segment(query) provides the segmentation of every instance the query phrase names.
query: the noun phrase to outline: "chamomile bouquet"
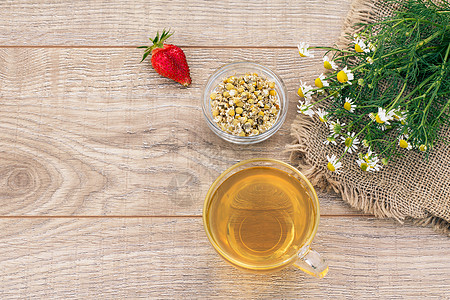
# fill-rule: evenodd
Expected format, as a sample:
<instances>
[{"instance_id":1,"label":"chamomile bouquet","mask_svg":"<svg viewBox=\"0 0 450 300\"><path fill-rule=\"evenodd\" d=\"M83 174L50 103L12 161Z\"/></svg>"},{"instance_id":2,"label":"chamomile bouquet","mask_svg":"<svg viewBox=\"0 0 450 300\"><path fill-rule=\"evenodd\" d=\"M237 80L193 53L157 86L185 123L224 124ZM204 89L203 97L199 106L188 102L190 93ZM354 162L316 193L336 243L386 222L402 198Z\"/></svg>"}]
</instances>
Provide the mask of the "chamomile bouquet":
<instances>
[{"instance_id":1,"label":"chamomile bouquet","mask_svg":"<svg viewBox=\"0 0 450 300\"><path fill-rule=\"evenodd\" d=\"M399 8L389 17L374 23L356 25L352 42L345 50L331 47L313 47L303 42L298 46L300 56L305 57L312 56L315 49L325 49L327 54L323 57L324 72L314 80L314 85L301 82L298 91L299 97L298 112L319 119L329 130L329 134L324 143L336 145L340 142L346 146L340 156L328 156L328 169L332 172L339 172L342 158L348 153L358 153L356 162L363 171L379 171L393 157L409 150L429 153L438 140L447 141L449 137L440 135L440 128L450 125L450 6L447 1L413 0L386 0ZM327 109L320 108L322 103L327 103Z\"/></svg>"}]
</instances>

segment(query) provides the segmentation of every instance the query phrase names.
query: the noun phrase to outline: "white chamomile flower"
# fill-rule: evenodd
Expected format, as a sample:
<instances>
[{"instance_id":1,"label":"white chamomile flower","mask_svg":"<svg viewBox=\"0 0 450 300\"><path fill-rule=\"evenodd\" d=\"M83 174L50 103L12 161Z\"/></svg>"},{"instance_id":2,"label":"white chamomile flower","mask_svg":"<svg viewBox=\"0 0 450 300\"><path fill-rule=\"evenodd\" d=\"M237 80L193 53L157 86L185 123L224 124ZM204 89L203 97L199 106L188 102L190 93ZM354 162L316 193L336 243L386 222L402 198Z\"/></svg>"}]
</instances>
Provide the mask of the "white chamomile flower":
<instances>
[{"instance_id":1,"label":"white chamomile flower","mask_svg":"<svg viewBox=\"0 0 450 300\"><path fill-rule=\"evenodd\" d=\"M381 169L382 165L378 164L378 159L376 162L371 160L368 161L360 158L356 160L358 164L361 169L361 170L369 172L378 171Z\"/></svg>"},{"instance_id":2,"label":"white chamomile flower","mask_svg":"<svg viewBox=\"0 0 450 300\"><path fill-rule=\"evenodd\" d=\"M343 151L346 151L351 154L352 153L358 149L358 146L357 146L360 142L358 138L356 137L355 136L355 132L351 133L349 132L348 131L347 136L343 136L341 137L342 141L345 145L345 150Z\"/></svg>"},{"instance_id":3,"label":"white chamomile flower","mask_svg":"<svg viewBox=\"0 0 450 300\"><path fill-rule=\"evenodd\" d=\"M393 116L396 120L400 121L402 125L406 125L406 120L408 116L408 110L401 110L399 109L395 111Z\"/></svg>"},{"instance_id":4,"label":"white chamomile flower","mask_svg":"<svg viewBox=\"0 0 450 300\"><path fill-rule=\"evenodd\" d=\"M299 100L299 105L297 105L298 111L299 113L310 116L311 118L314 114L314 111L312 110L313 104L310 103L308 99L307 99L304 101Z\"/></svg>"},{"instance_id":5,"label":"white chamomile flower","mask_svg":"<svg viewBox=\"0 0 450 300\"><path fill-rule=\"evenodd\" d=\"M370 49L369 49L361 38L355 38L353 42L355 45L355 51L359 53L365 52L366 53L370 52Z\"/></svg>"},{"instance_id":6,"label":"white chamomile flower","mask_svg":"<svg viewBox=\"0 0 450 300\"><path fill-rule=\"evenodd\" d=\"M307 84L300 81L300 86L297 92L298 95L302 98L311 99L312 97L312 92L310 91L314 88L310 85L307 85Z\"/></svg>"},{"instance_id":7,"label":"white chamomile flower","mask_svg":"<svg viewBox=\"0 0 450 300\"><path fill-rule=\"evenodd\" d=\"M329 83L324 79L326 78L323 73L321 74L320 74L318 78L315 79L315 83L316 87L320 88L329 86Z\"/></svg>"},{"instance_id":8,"label":"white chamomile flower","mask_svg":"<svg viewBox=\"0 0 450 300\"><path fill-rule=\"evenodd\" d=\"M328 58L329 57L325 56L323 58L324 67L329 70L331 69L336 70L338 67L336 63Z\"/></svg>"},{"instance_id":9,"label":"white chamomile flower","mask_svg":"<svg viewBox=\"0 0 450 300\"><path fill-rule=\"evenodd\" d=\"M373 153L371 149L369 146L367 154L363 155L359 153L359 159L357 159L357 162L360 167L363 171L369 171L367 172L375 171L379 171L382 166L383 165L378 164L379 160L377 156L374 152Z\"/></svg>"},{"instance_id":10,"label":"white chamomile flower","mask_svg":"<svg viewBox=\"0 0 450 300\"><path fill-rule=\"evenodd\" d=\"M376 51L376 47L370 42L368 44L368 49L373 52Z\"/></svg>"},{"instance_id":11,"label":"white chamomile flower","mask_svg":"<svg viewBox=\"0 0 450 300\"><path fill-rule=\"evenodd\" d=\"M394 118L394 112L393 110L387 111L384 108L378 107L378 111L376 115L375 116L375 121L380 124L384 124L384 123L388 125L390 124L389 121L392 121Z\"/></svg>"},{"instance_id":12,"label":"white chamomile flower","mask_svg":"<svg viewBox=\"0 0 450 300\"><path fill-rule=\"evenodd\" d=\"M327 166L328 170L332 171L330 172L336 172L334 173L339 174L340 171L338 169L342 167L342 163L338 161L338 160L335 155L332 155L331 157L327 155L327 162L328 160Z\"/></svg>"},{"instance_id":13,"label":"white chamomile flower","mask_svg":"<svg viewBox=\"0 0 450 300\"><path fill-rule=\"evenodd\" d=\"M372 57L368 56L367 58L366 56L366 60L369 64L373 64L374 61Z\"/></svg>"},{"instance_id":14,"label":"white chamomile flower","mask_svg":"<svg viewBox=\"0 0 450 300\"><path fill-rule=\"evenodd\" d=\"M326 123L328 119L328 115L326 111L324 109L320 108L318 108L316 112L315 112L321 122Z\"/></svg>"},{"instance_id":15,"label":"white chamomile flower","mask_svg":"<svg viewBox=\"0 0 450 300\"><path fill-rule=\"evenodd\" d=\"M365 171L369 171L369 164L364 160L360 158L358 158L357 161L358 164L361 169L361 170Z\"/></svg>"},{"instance_id":16,"label":"white chamomile flower","mask_svg":"<svg viewBox=\"0 0 450 300\"><path fill-rule=\"evenodd\" d=\"M309 51L309 44L305 43L306 42L301 42L298 46L299 53L301 57L314 57L314 56L312 52L313 51Z\"/></svg>"},{"instance_id":17,"label":"white chamomile flower","mask_svg":"<svg viewBox=\"0 0 450 300\"><path fill-rule=\"evenodd\" d=\"M337 78L339 82L344 83L348 82L351 86L352 82L350 81L354 79L354 76L350 69L349 71L346 65L342 70L337 73Z\"/></svg>"},{"instance_id":18,"label":"white chamomile flower","mask_svg":"<svg viewBox=\"0 0 450 300\"><path fill-rule=\"evenodd\" d=\"M405 149L410 150L412 149L412 145L411 144L408 140L408 138L409 138L407 134L403 135L402 135L398 138L399 142L399 145L400 147Z\"/></svg>"},{"instance_id":19,"label":"white chamomile flower","mask_svg":"<svg viewBox=\"0 0 450 300\"><path fill-rule=\"evenodd\" d=\"M388 129L389 121L384 122L384 121L380 123L381 122L378 122L377 118L379 118L378 114L371 113L368 115L371 120L376 121L376 124L379 126L377 127L383 131L386 131L384 130ZM382 120L381 118L380 121Z\"/></svg>"},{"instance_id":20,"label":"white chamomile flower","mask_svg":"<svg viewBox=\"0 0 450 300\"><path fill-rule=\"evenodd\" d=\"M373 152L371 147L369 147L368 150L367 154L364 156L367 158L371 158L375 157L376 159L376 154Z\"/></svg>"},{"instance_id":21,"label":"white chamomile flower","mask_svg":"<svg viewBox=\"0 0 450 300\"><path fill-rule=\"evenodd\" d=\"M341 134L342 128L344 125L345 127L345 123L340 123L339 119L335 121L331 121L331 123L329 125L329 129L332 135L333 134Z\"/></svg>"},{"instance_id":22,"label":"white chamomile flower","mask_svg":"<svg viewBox=\"0 0 450 300\"><path fill-rule=\"evenodd\" d=\"M323 142L325 145L329 145L330 143L334 145L337 145L336 140L334 134L330 134L332 135L327 136L326 140Z\"/></svg>"},{"instance_id":23,"label":"white chamomile flower","mask_svg":"<svg viewBox=\"0 0 450 300\"><path fill-rule=\"evenodd\" d=\"M355 103L354 105L354 100L350 99L352 98L346 97L345 100L344 105L344 109L345 109L351 113L353 113L355 111L356 107Z\"/></svg>"}]
</instances>

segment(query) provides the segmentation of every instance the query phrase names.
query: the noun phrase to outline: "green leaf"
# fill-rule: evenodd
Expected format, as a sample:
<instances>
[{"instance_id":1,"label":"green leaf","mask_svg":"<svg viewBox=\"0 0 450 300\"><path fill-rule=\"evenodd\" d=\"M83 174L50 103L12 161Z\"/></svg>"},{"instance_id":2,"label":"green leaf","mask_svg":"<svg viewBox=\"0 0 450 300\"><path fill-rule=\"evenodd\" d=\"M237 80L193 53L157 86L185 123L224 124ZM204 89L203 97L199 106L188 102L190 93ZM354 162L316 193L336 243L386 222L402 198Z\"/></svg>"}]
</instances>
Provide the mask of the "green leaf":
<instances>
[{"instance_id":1,"label":"green leaf","mask_svg":"<svg viewBox=\"0 0 450 300\"><path fill-rule=\"evenodd\" d=\"M140 63L146 59L147 57L151 52L152 51L146 51L143 56L142 61L141 59Z\"/></svg>"}]
</instances>

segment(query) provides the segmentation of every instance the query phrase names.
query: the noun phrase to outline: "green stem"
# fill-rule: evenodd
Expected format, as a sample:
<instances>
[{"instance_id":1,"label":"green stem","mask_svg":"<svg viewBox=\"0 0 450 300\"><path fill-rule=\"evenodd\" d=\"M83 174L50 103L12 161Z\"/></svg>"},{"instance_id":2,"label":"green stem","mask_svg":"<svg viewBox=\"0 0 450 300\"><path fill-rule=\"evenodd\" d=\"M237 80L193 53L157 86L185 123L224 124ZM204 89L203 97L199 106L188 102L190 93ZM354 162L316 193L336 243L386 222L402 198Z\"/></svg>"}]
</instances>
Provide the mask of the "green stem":
<instances>
[{"instance_id":1,"label":"green stem","mask_svg":"<svg viewBox=\"0 0 450 300\"><path fill-rule=\"evenodd\" d=\"M370 143L378 141L381 142L389 143L390 141L383 139L374 139L367 142Z\"/></svg>"},{"instance_id":2,"label":"green stem","mask_svg":"<svg viewBox=\"0 0 450 300\"><path fill-rule=\"evenodd\" d=\"M447 26L432 22L425 19L411 18L404 18L400 19L394 19L378 22L371 25L373 26L381 24L385 24L394 22L399 21L415 21L417 22L430 24L441 28L446 28L450 26ZM445 13L447 13L446 11Z\"/></svg>"},{"instance_id":3,"label":"green stem","mask_svg":"<svg viewBox=\"0 0 450 300\"><path fill-rule=\"evenodd\" d=\"M311 104L314 105L315 105L321 102L326 99L328 99L328 98L333 96L334 95L330 94L325 97ZM315 89L318 90L320 89Z\"/></svg>"},{"instance_id":4,"label":"green stem","mask_svg":"<svg viewBox=\"0 0 450 300\"><path fill-rule=\"evenodd\" d=\"M427 143L428 137L427 132L424 127L423 129L422 127L425 137L425 144L427 147Z\"/></svg>"},{"instance_id":5,"label":"green stem","mask_svg":"<svg viewBox=\"0 0 450 300\"><path fill-rule=\"evenodd\" d=\"M366 105L364 106L357 106L356 109L366 108L373 107L380 107L376 105Z\"/></svg>"},{"instance_id":6,"label":"green stem","mask_svg":"<svg viewBox=\"0 0 450 300\"><path fill-rule=\"evenodd\" d=\"M444 74L445 70L445 66L447 62L449 56L450 50L450 42L447 48L443 63L441 67L441 73L440 71L441 78ZM450 105L450 99L449 99L440 113L435 120L438 120L440 117L444 112Z\"/></svg>"},{"instance_id":7,"label":"green stem","mask_svg":"<svg viewBox=\"0 0 450 300\"><path fill-rule=\"evenodd\" d=\"M407 99L410 97L420 89L426 84L430 81L434 79L435 76L429 76L428 78L421 82L421 84L417 86L417 87L412 90L414 91L412 91L404 97L403 96L402 100Z\"/></svg>"},{"instance_id":8,"label":"green stem","mask_svg":"<svg viewBox=\"0 0 450 300\"><path fill-rule=\"evenodd\" d=\"M407 101L406 104L414 101L415 100L422 99L420 98L425 98L426 94L420 94L422 95L413 98Z\"/></svg>"},{"instance_id":9,"label":"green stem","mask_svg":"<svg viewBox=\"0 0 450 300\"><path fill-rule=\"evenodd\" d=\"M379 156L380 156L386 152L386 151L391 149L393 144L395 144L397 141L397 139L393 140L395 141L390 142L388 146L381 152Z\"/></svg>"},{"instance_id":10,"label":"green stem","mask_svg":"<svg viewBox=\"0 0 450 300\"><path fill-rule=\"evenodd\" d=\"M407 85L407 81L405 79L405 83L404 83L402 88L400 92L394 100L394 102L385 110L389 111L394 108L397 102L398 102L402 95Z\"/></svg>"},{"instance_id":11,"label":"green stem","mask_svg":"<svg viewBox=\"0 0 450 300\"><path fill-rule=\"evenodd\" d=\"M358 137L366 128L374 122L372 119L370 122L365 125L363 129L356 134L354 138Z\"/></svg>"},{"instance_id":12,"label":"green stem","mask_svg":"<svg viewBox=\"0 0 450 300\"><path fill-rule=\"evenodd\" d=\"M318 47L314 46L316 47L310 47L307 49L320 49L324 50L340 52L349 53L354 53L354 52L346 50L343 50L331 47L322 47L316 46Z\"/></svg>"},{"instance_id":13,"label":"green stem","mask_svg":"<svg viewBox=\"0 0 450 300\"><path fill-rule=\"evenodd\" d=\"M435 38L444 32L444 30L439 30L441 31L438 31L433 34L427 38L423 40L416 45L416 49L417 49L430 42Z\"/></svg>"},{"instance_id":14,"label":"green stem","mask_svg":"<svg viewBox=\"0 0 450 300\"><path fill-rule=\"evenodd\" d=\"M442 78L445 72L445 68L448 58L450 50L450 44L449 42L443 62L441 66L440 75L439 73L440 80L434 82L430 88L434 85L436 84L432 95L425 109L424 109L422 118L421 123L419 127L423 127L427 114L428 116L428 111L433 101L433 100L436 96L442 82ZM437 118L434 119L437 121L442 114L447 108L449 106L450 100L449 100L441 111Z\"/></svg>"},{"instance_id":15,"label":"green stem","mask_svg":"<svg viewBox=\"0 0 450 300\"><path fill-rule=\"evenodd\" d=\"M399 49L399 50L392 52L391 52L373 60L374 62L380 60L380 59L388 57L399 53L408 51L410 49ZM356 71L369 64L367 61L366 63L364 63L351 70L352 71Z\"/></svg>"}]
</instances>

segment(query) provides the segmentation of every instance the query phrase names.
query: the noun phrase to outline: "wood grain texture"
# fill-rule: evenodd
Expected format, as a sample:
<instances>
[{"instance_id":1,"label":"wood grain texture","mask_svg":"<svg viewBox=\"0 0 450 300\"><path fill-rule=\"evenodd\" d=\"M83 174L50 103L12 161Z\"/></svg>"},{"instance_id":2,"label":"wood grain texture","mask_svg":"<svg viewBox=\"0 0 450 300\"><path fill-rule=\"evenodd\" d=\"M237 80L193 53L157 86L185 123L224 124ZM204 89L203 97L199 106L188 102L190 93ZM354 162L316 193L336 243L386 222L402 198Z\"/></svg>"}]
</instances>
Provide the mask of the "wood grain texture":
<instances>
[{"instance_id":1,"label":"wood grain texture","mask_svg":"<svg viewBox=\"0 0 450 300\"><path fill-rule=\"evenodd\" d=\"M200 215L204 197L210 185L221 172L240 160L258 157L270 157L288 161L289 153L285 152L285 145L292 141L289 133L291 124L296 115L297 90L299 78L312 80L322 67L320 58L300 60L295 50L229 49L186 49L192 71L193 84L187 89L156 74L148 64L137 64L142 51L135 49L38 49L2 48L0 52L0 139L2 143L0 162L2 173L0 184L0 197L4 204L0 208L1 215ZM265 142L250 146L241 146L228 143L215 136L205 124L200 105L202 90L207 78L224 63L240 60L251 60L263 63L278 73L284 80L288 90L290 107L286 122L277 134ZM355 214L334 195L321 193L322 214Z\"/></svg>"},{"instance_id":2,"label":"wood grain texture","mask_svg":"<svg viewBox=\"0 0 450 300\"><path fill-rule=\"evenodd\" d=\"M149 37L154 35L157 30L170 27L178 33L170 40L178 45L239 46L296 46L300 40L314 43L324 41L333 42L341 29L343 17L347 14L351 0L333 1L318 1L310 0L304 1L282 0L261 2L257 1L213 1L201 0L191 1L145 0L123 1L72 1L68 0L48 1L7 0L0 2L0 45L130 45L134 46L147 43Z\"/></svg>"},{"instance_id":3,"label":"wood grain texture","mask_svg":"<svg viewBox=\"0 0 450 300\"><path fill-rule=\"evenodd\" d=\"M295 47L298 42L306 41L316 45L332 45L338 36L352 0L309 0L245 1L193 1L141 0L128 1L0 0L0 182L0 299L49 298L107 299L142 298L184 299L229 298L289 299L310 298L322 299L419 298L441 299L450 298L449 239L423 228L359 216L335 194L319 193L323 217L313 246L329 260L330 272L324 280L314 279L292 268L270 275L247 274L234 269L221 260L207 241L200 216L204 196L210 184L225 169L240 160L260 156L289 160L284 146L290 142L289 128L295 116L296 91L299 79L310 81L321 72L321 57L300 60ZM285 124L277 134L263 143L251 146L238 146L221 141L204 125L200 105L202 87L211 73L223 64L242 60L252 60L266 65L282 76L288 89L291 107ZM186 89L156 74L148 64L138 64L142 51L132 48L146 43L148 37L164 27L170 27L176 31L170 42L184 46L191 70L193 85Z\"/></svg>"},{"instance_id":4,"label":"wood grain texture","mask_svg":"<svg viewBox=\"0 0 450 300\"><path fill-rule=\"evenodd\" d=\"M313 246L328 259L330 271L327 277L321 280L310 277L292 267L273 274L263 275L246 273L235 269L219 258L207 240L200 218L88 219L38 219L0 220L1 243L0 252L0 267L2 274L0 285L0 295L2 299L25 298L93 298L97 299L138 298L195 299L215 298L264 299L333 298L337 299L410 298L444 299L450 297L449 238L433 233L430 228L420 228L409 226L399 226L391 221L363 218L323 218Z\"/></svg>"}]
</instances>

